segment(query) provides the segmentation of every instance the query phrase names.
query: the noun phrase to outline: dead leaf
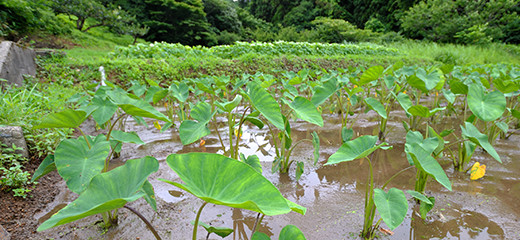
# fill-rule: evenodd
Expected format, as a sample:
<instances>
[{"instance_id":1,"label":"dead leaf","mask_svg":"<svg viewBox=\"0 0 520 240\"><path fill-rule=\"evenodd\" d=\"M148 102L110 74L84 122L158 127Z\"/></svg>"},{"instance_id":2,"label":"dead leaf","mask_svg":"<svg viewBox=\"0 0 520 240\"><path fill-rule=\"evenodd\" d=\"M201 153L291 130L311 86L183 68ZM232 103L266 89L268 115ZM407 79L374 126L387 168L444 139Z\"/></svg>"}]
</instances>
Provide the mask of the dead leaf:
<instances>
[{"instance_id":1,"label":"dead leaf","mask_svg":"<svg viewBox=\"0 0 520 240\"><path fill-rule=\"evenodd\" d=\"M472 180L476 180L483 177L485 174L486 169L486 165L482 164L481 166L479 162L475 162L475 163L472 167L470 171L470 179Z\"/></svg>"}]
</instances>

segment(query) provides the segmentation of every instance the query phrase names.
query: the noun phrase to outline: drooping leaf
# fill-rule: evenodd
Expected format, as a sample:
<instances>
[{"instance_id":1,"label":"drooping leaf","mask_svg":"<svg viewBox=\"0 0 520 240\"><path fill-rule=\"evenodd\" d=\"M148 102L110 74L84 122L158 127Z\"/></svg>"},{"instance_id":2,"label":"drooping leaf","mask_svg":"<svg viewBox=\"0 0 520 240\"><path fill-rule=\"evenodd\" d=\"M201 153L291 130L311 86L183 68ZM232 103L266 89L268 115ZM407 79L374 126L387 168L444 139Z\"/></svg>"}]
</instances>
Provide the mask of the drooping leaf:
<instances>
[{"instance_id":1,"label":"drooping leaf","mask_svg":"<svg viewBox=\"0 0 520 240\"><path fill-rule=\"evenodd\" d=\"M391 188L387 193L380 189L374 189L374 203L383 220L390 229L393 230L399 226L403 222L407 212L408 208L408 203L405 195L403 191L395 188Z\"/></svg>"},{"instance_id":2,"label":"drooping leaf","mask_svg":"<svg viewBox=\"0 0 520 240\"><path fill-rule=\"evenodd\" d=\"M386 145L386 143L381 143L383 144L376 145L377 140L377 136L365 135L344 143L342 145L338 150L338 151L331 155L325 165L335 164L338 163L363 158L367 156L376 150Z\"/></svg>"},{"instance_id":3,"label":"drooping leaf","mask_svg":"<svg viewBox=\"0 0 520 240\"><path fill-rule=\"evenodd\" d=\"M500 157L488 140L488 136L479 132L479 130L472 124L468 122L465 122L465 127L461 127L462 131L462 135L464 136L472 142L482 147L489 154L496 160L501 163L502 163Z\"/></svg>"},{"instance_id":4,"label":"drooping leaf","mask_svg":"<svg viewBox=\"0 0 520 240\"><path fill-rule=\"evenodd\" d=\"M254 211L270 216L288 213L292 210L287 201L275 186L258 172L245 163L218 154L204 153L189 153L187 154L173 154L168 156L166 161L169 167L173 169L185 184L177 183L162 179L161 180L176 186L184 190L209 203Z\"/></svg>"},{"instance_id":5,"label":"drooping leaf","mask_svg":"<svg viewBox=\"0 0 520 240\"><path fill-rule=\"evenodd\" d=\"M485 121L492 121L498 119L504 112L506 108L506 98L502 93L498 91L494 91L485 95L484 90L480 85L476 84L472 84L469 88L467 100L470 110L479 118Z\"/></svg>"},{"instance_id":6,"label":"drooping leaf","mask_svg":"<svg viewBox=\"0 0 520 240\"><path fill-rule=\"evenodd\" d=\"M65 180L68 187L71 191L79 194L85 190L88 186L93 177L101 173L110 150L110 143L103 138L105 137L101 135L92 141L90 149L84 138L63 140L56 149L55 154L55 162L59 175Z\"/></svg>"},{"instance_id":7,"label":"drooping leaf","mask_svg":"<svg viewBox=\"0 0 520 240\"><path fill-rule=\"evenodd\" d=\"M314 159L314 164L315 166L319 159L319 158L320 140L316 132L313 131L311 134L312 136L313 147L314 149L313 153Z\"/></svg>"},{"instance_id":8,"label":"drooping leaf","mask_svg":"<svg viewBox=\"0 0 520 240\"><path fill-rule=\"evenodd\" d=\"M412 190L407 190L407 194L408 193L413 197L421 201L422 202L424 202L428 204L432 204L432 203L426 196L419 192Z\"/></svg>"},{"instance_id":9,"label":"drooping leaf","mask_svg":"<svg viewBox=\"0 0 520 240\"><path fill-rule=\"evenodd\" d=\"M36 170L33 175L31 182L35 182L36 181L43 176L57 169L54 161L54 156L53 154L49 154L42 162Z\"/></svg>"},{"instance_id":10,"label":"drooping leaf","mask_svg":"<svg viewBox=\"0 0 520 240\"><path fill-rule=\"evenodd\" d=\"M110 135L112 139L122 142L126 143L143 144L145 144L144 143L137 134L136 132L125 132L118 130L113 130Z\"/></svg>"},{"instance_id":11,"label":"drooping leaf","mask_svg":"<svg viewBox=\"0 0 520 240\"><path fill-rule=\"evenodd\" d=\"M411 86L423 92L423 93L427 93L428 91L428 90L425 85L424 81L419 78L415 75L412 75L407 78L407 83Z\"/></svg>"},{"instance_id":12,"label":"drooping leaf","mask_svg":"<svg viewBox=\"0 0 520 240\"><path fill-rule=\"evenodd\" d=\"M304 162L297 162L296 171L296 181L298 181L303 173L304 171Z\"/></svg>"},{"instance_id":13,"label":"drooping leaf","mask_svg":"<svg viewBox=\"0 0 520 240\"><path fill-rule=\"evenodd\" d=\"M85 217L123 207L126 203L131 202L143 197L144 193L137 190L141 189L150 174L157 171L159 166L158 162L155 158L149 157L144 158L129 160L123 165L105 173L100 174L94 177L86 190L75 200L52 216L38 227L37 231L41 231L77 220Z\"/></svg>"},{"instance_id":14,"label":"drooping leaf","mask_svg":"<svg viewBox=\"0 0 520 240\"><path fill-rule=\"evenodd\" d=\"M379 115L380 116L385 119L387 118L387 113L384 106L376 99L369 97L364 100L370 108L378 113Z\"/></svg>"},{"instance_id":15,"label":"drooping leaf","mask_svg":"<svg viewBox=\"0 0 520 240\"><path fill-rule=\"evenodd\" d=\"M207 224L203 222L199 221L198 224L200 226L204 227L208 233L214 233L219 236L223 238L224 238L231 234L234 230L229 228L223 227L214 227ZM194 225L194 221L192 221L191 224Z\"/></svg>"},{"instance_id":16,"label":"drooping leaf","mask_svg":"<svg viewBox=\"0 0 520 240\"><path fill-rule=\"evenodd\" d=\"M38 125L34 126L35 129L42 128L76 128L80 126L85 120L87 116L85 111L77 111L70 109L68 109L61 112L48 114Z\"/></svg>"},{"instance_id":17,"label":"drooping leaf","mask_svg":"<svg viewBox=\"0 0 520 240\"><path fill-rule=\"evenodd\" d=\"M316 106L310 102L310 101L305 98L298 96L296 97L295 97L294 101L289 104L290 108L294 110L299 117L303 120L307 121L307 122L315 124L321 127L323 127L323 119L320 113L316 108Z\"/></svg>"},{"instance_id":18,"label":"drooping leaf","mask_svg":"<svg viewBox=\"0 0 520 240\"><path fill-rule=\"evenodd\" d=\"M142 192L146 194L143 197L152 208L155 211L157 211L157 206L156 202L155 193L152 184L147 180L146 180L141 189Z\"/></svg>"},{"instance_id":19,"label":"drooping leaf","mask_svg":"<svg viewBox=\"0 0 520 240\"><path fill-rule=\"evenodd\" d=\"M279 105L273 97L264 89L256 82L251 82L247 84L247 95L251 101L252 105L270 122L276 127L281 130L284 130L284 123Z\"/></svg>"},{"instance_id":20,"label":"drooping leaf","mask_svg":"<svg viewBox=\"0 0 520 240\"><path fill-rule=\"evenodd\" d=\"M451 183L445 173L443 169L437 161L431 155L432 151L425 150L420 144L416 143L412 143L407 146L407 153L409 153L412 158L414 162L416 167L422 170L430 175L438 182L449 190L451 191L452 189Z\"/></svg>"}]
</instances>

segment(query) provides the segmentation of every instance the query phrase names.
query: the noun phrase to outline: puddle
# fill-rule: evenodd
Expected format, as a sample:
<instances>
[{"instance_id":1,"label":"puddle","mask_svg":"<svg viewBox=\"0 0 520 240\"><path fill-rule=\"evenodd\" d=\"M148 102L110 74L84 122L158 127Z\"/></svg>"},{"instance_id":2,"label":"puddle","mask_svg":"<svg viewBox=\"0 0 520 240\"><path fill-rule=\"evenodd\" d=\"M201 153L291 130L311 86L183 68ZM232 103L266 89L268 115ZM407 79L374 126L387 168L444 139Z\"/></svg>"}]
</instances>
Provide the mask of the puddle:
<instances>
[{"instance_id":1,"label":"puddle","mask_svg":"<svg viewBox=\"0 0 520 240\"><path fill-rule=\"evenodd\" d=\"M244 126L239 151L247 155L257 154L262 163L265 176L278 187L285 197L307 208L307 214L303 216L293 213L265 218L258 229L276 239L282 228L288 224L296 225L303 231L308 239L356 239L362 227L363 201L368 172L368 162L360 160L329 166L323 166L327 158L339 148L341 123L338 115L324 115L325 125L322 129L304 122L291 122L294 141L312 138L311 132L316 131L321 138L320 161L317 166L313 166L311 158L313 149L311 143L303 143L294 150L292 158L305 161L305 172L297 183L294 179L294 169L287 175L270 172L274 151L266 129L259 130L255 127ZM401 226L394 230L394 236L382 236L385 239L520 239L520 162L515 160L520 156L519 135L514 133L508 140L497 140L496 148L503 160L501 165L479 149L472 158L487 165L486 176L478 181L469 181L469 175L453 171L450 160L440 160L453 185L453 192L448 191L434 181L428 181L427 192L436 197L436 205L426 221L418 217L418 209L411 200L407 217ZM194 220L196 212L202 202L190 194L156 179L161 178L176 181L180 180L163 160L170 154L199 151L226 154L222 148L218 136L214 134L204 137L205 144L196 143L183 147L175 129L161 133L150 123L148 127L132 125L132 121L128 121L127 130L137 132L147 144L142 146L129 144L124 146L120 159L137 158L150 155L160 159L160 170L152 175L150 180L156 191L159 211L154 213L143 199L130 204L145 215L157 229L164 239L188 239L191 235L192 227L189 223ZM379 188L389 177L409 165L404 152L405 133L401 124L404 112L394 112L388 124L390 130L386 140L394 149L376 152L374 160L374 181ZM146 228L134 215L121 210L120 225L101 235L98 228L91 225L101 217L95 216L71 223L84 228L73 231L79 238L124 239L154 239ZM235 232L225 239L249 239L256 217L256 213L222 206L207 205L202 214L201 220L213 226L234 228ZM375 115L370 112L356 119L354 126L355 135L377 134L378 127ZM388 187L394 187L405 190L414 188L415 169L411 169L393 180ZM75 239L64 233L69 228L65 225L42 233L38 236L53 237L57 239ZM202 228L197 232L201 238L206 235ZM454 120L449 118L443 124ZM123 160L113 162L123 164ZM43 216L51 216L52 211ZM222 123L221 130L226 131ZM222 135L223 141L228 140Z\"/></svg>"}]
</instances>

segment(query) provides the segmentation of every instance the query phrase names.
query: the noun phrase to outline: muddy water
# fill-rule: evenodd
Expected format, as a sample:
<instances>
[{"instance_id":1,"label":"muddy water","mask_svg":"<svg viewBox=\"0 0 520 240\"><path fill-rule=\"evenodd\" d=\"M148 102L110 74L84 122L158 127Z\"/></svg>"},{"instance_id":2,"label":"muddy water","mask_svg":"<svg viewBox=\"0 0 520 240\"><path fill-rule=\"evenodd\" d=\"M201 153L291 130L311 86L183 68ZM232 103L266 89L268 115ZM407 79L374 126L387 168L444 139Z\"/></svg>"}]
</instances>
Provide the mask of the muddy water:
<instances>
[{"instance_id":1,"label":"muddy water","mask_svg":"<svg viewBox=\"0 0 520 240\"><path fill-rule=\"evenodd\" d=\"M340 124L338 116L325 116L325 126L321 128L302 122L292 122L294 140L306 138L311 140L311 131L319 133L321 143L320 160L316 167L311 164L312 145L303 143L293 153L293 158L306 162L305 172L297 183L294 178L294 169L287 175L273 174L270 170L274 152L265 129L259 130L254 127L245 126L239 151L246 155L257 154L262 162L265 176L277 186L285 197L306 207L308 211L305 216L293 213L265 218L258 229L276 239L284 225L293 224L299 227L309 239L356 239L362 227L364 194L368 172L368 162L360 160L329 166L323 166L327 158L340 147ZM508 140L497 140L496 148L504 163L497 162L479 149L471 161L478 161L487 165L486 177L470 182L468 174L454 171L449 160L442 160L441 163L453 184L453 191L449 191L433 181L428 182L427 193L436 197L436 205L426 220L422 220L413 201L409 201L410 208L403 224L396 229L393 236L381 236L387 239L520 239L520 161L516 161L520 155L520 135L515 133ZM126 160L150 155L160 159L160 170L151 176L158 200L158 212L153 212L143 199L130 204L149 219L164 239L190 239L192 228L189 222L194 220L196 212L202 202L191 195L157 179L162 178L178 181L178 177L167 166L164 160L169 154L198 151L224 153L217 135L211 135L204 138L206 142L204 147L197 143L186 146L181 145L177 132L171 131L161 133L150 124L146 127L134 125L129 119L126 131L136 131L147 144L142 146L130 144L124 146L122 156L112 162L116 165L121 164ZM36 234L34 238L77 239L153 239L153 235L147 230L143 223L132 214L121 209L119 226L103 233L96 224L101 216L94 216ZM386 139L394 149L376 152L374 162L375 184L380 186L395 173L408 166L404 150L405 132L400 124L404 114L396 111L388 124L390 132ZM225 239L249 239L256 217L255 213L221 206L207 205L202 214L201 220L212 225L233 228L235 232ZM378 127L375 115L370 112L357 118L353 126L357 135L377 134ZM42 221L77 196L67 191L63 185L63 190L53 203L35 217ZM393 180L389 186L405 190L414 188L415 169L411 169ZM205 233L202 227L198 232L199 239L205 239ZM226 130L222 124L221 133ZM213 236L209 239L219 239ZM444 122L454 121L449 119Z\"/></svg>"}]
</instances>

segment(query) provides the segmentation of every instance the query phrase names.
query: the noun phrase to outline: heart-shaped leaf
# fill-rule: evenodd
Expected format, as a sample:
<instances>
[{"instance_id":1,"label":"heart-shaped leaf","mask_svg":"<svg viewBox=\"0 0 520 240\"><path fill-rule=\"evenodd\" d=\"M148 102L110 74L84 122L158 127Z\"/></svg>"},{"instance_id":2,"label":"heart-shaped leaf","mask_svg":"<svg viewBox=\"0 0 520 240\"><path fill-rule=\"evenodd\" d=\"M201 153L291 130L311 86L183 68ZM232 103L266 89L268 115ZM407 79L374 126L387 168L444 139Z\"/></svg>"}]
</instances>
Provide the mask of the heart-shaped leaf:
<instances>
[{"instance_id":1,"label":"heart-shaped leaf","mask_svg":"<svg viewBox=\"0 0 520 240\"><path fill-rule=\"evenodd\" d=\"M502 92L496 91L490 92L492 93L485 94L483 87L478 84L472 84L469 88L467 102L468 100L468 105L472 112L479 118L485 121L492 121L498 119L504 112L506 108L506 99Z\"/></svg>"},{"instance_id":2,"label":"heart-shaped leaf","mask_svg":"<svg viewBox=\"0 0 520 240\"><path fill-rule=\"evenodd\" d=\"M360 80L356 83L360 86L362 86L366 84L376 80L383 76L384 68L385 67L381 66L377 65L379 66L374 66L368 69L361 75Z\"/></svg>"},{"instance_id":3,"label":"heart-shaped leaf","mask_svg":"<svg viewBox=\"0 0 520 240\"><path fill-rule=\"evenodd\" d=\"M288 225L284 227L280 233L278 240L306 240L305 236L304 235L299 228L293 225ZM269 236L264 233L260 232L255 232L252 237L251 240L272 240Z\"/></svg>"},{"instance_id":4,"label":"heart-shaped leaf","mask_svg":"<svg viewBox=\"0 0 520 240\"><path fill-rule=\"evenodd\" d=\"M75 200L52 216L38 227L37 231L41 231L77 220L85 217L123 207L126 203L137 200L145 195L142 191L139 191L147 180L148 176L152 173L158 171L159 163L154 157L146 157L145 158L129 160L123 165L105 173L100 174L94 177L86 190Z\"/></svg>"},{"instance_id":5,"label":"heart-shaped leaf","mask_svg":"<svg viewBox=\"0 0 520 240\"><path fill-rule=\"evenodd\" d=\"M91 147L90 149L84 138L72 139L63 140L56 149L55 154L55 162L59 175L65 180L68 187L71 191L79 194L87 188L92 178L100 173L104 167L105 161L108 156L110 149L110 143L106 141L104 136L100 135L91 142Z\"/></svg>"},{"instance_id":6,"label":"heart-shaped leaf","mask_svg":"<svg viewBox=\"0 0 520 240\"><path fill-rule=\"evenodd\" d=\"M301 208L297 208L290 206L289 201L283 197L279 191L273 184L254 169L245 163L218 154L206 153L190 153L186 154L173 154L168 156L166 160L168 166L176 172L185 184L172 182L167 180L159 179L189 192L199 198L210 203L249 210L261 213L270 216L288 213L293 210L301 213Z\"/></svg>"},{"instance_id":7,"label":"heart-shaped leaf","mask_svg":"<svg viewBox=\"0 0 520 240\"><path fill-rule=\"evenodd\" d=\"M313 97L312 95L311 101L316 107L322 104L323 103L338 90L338 84L336 78L332 78L325 82L321 85L316 86L313 92Z\"/></svg>"},{"instance_id":8,"label":"heart-shaped leaf","mask_svg":"<svg viewBox=\"0 0 520 240\"><path fill-rule=\"evenodd\" d=\"M100 97L96 96L92 99L91 104L95 109L92 113L91 115L96 122L100 125L102 125L111 119L111 118L115 113L118 108L118 106L113 103L108 99L104 99Z\"/></svg>"},{"instance_id":9,"label":"heart-shaped leaf","mask_svg":"<svg viewBox=\"0 0 520 240\"><path fill-rule=\"evenodd\" d=\"M395 188L391 188L387 193L380 189L374 189L374 203L383 220L390 229L393 230L399 226L403 222L407 212L408 208L408 203L405 195L403 191Z\"/></svg>"},{"instance_id":10,"label":"heart-shaped leaf","mask_svg":"<svg viewBox=\"0 0 520 240\"><path fill-rule=\"evenodd\" d=\"M189 88L186 83L182 82L178 83L180 84L174 84L170 85L169 90L170 94L180 102L186 102L186 101L189 96Z\"/></svg>"},{"instance_id":11,"label":"heart-shaped leaf","mask_svg":"<svg viewBox=\"0 0 520 240\"><path fill-rule=\"evenodd\" d=\"M181 141L184 145L190 144L211 133L207 125L212 118L215 113L211 111L211 107L208 103L204 102L199 102L196 106L192 108L190 116L198 121L188 120L183 121L179 127L179 134Z\"/></svg>"},{"instance_id":12,"label":"heart-shaped leaf","mask_svg":"<svg viewBox=\"0 0 520 240\"><path fill-rule=\"evenodd\" d=\"M110 135L112 139L117 141L125 143L144 144L144 143L137 134L136 132L125 132L117 130L113 130Z\"/></svg>"}]
</instances>

